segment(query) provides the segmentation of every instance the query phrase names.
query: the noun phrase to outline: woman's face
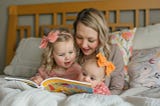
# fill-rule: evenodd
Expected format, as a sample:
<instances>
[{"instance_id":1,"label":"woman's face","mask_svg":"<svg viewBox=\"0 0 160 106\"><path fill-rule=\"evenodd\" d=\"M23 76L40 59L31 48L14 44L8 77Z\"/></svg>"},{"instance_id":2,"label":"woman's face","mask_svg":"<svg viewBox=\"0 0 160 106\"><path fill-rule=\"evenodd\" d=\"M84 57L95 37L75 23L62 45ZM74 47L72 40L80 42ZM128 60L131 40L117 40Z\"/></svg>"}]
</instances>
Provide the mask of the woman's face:
<instances>
[{"instance_id":1,"label":"woman's face","mask_svg":"<svg viewBox=\"0 0 160 106\"><path fill-rule=\"evenodd\" d=\"M76 35L76 42L80 49L82 50L83 54L87 56L93 54L96 50L99 44L98 33L94 30L92 28L88 27L83 24L79 22L77 25L76 30L77 30Z\"/></svg>"}]
</instances>

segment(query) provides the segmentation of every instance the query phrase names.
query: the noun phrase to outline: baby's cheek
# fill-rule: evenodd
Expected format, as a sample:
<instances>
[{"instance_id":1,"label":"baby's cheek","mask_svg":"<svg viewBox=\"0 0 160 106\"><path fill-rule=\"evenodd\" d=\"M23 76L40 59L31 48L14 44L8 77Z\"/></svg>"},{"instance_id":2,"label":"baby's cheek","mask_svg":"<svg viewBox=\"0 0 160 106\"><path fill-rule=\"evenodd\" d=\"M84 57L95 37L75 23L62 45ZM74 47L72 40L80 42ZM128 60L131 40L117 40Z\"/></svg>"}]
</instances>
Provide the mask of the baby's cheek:
<instances>
[{"instance_id":1,"label":"baby's cheek","mask_svg":"<svg viewBox=\"0 0 160 106\"><path fill-rule=\"evenodd\" d=\"M79 81L83 81L83 77L81 73L78 77L78 79Z\"/></svg>"},{"instance_id":2,"label":"baby's cheek","mask_svg":"<svg viewBox=\"0 0 160 106\"><path fill-rule=\"evenodd\" d=\"M98 82L94 81L91 82L92 86L92 87L96 87L98 84Z\"/></svg>"}]
</instances>

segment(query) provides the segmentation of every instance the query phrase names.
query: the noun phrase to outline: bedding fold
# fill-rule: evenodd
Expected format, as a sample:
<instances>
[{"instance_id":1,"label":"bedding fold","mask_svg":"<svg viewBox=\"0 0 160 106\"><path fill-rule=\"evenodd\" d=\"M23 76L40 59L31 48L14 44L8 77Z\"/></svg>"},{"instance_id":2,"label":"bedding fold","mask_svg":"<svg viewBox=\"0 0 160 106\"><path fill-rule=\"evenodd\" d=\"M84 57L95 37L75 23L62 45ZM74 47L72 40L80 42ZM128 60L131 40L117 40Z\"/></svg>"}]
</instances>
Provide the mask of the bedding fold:
<instances>
[{"instance_id":1,"label":"bedding fold","mask_svg":"<svg viewBox=\"0 0 160 106\"><path fill-rule=\"evenodd\" d=\"M138 88L131 88L127 90L120 95L110 95L110 96L95 94L88 94L84 93L80 94L75 94L70 96L66 96L66 95L62 93L48 92L48 91L36 88L33 88L22 82L16 81L7 81L3 79L0 79L0 85L1 83L0 90L0 106L89 106L87 105L96 106L158 106L160 103L160 96L159 94L160 88L152 88L152 89L144 87Z\"/></svg>"}]
</instances>

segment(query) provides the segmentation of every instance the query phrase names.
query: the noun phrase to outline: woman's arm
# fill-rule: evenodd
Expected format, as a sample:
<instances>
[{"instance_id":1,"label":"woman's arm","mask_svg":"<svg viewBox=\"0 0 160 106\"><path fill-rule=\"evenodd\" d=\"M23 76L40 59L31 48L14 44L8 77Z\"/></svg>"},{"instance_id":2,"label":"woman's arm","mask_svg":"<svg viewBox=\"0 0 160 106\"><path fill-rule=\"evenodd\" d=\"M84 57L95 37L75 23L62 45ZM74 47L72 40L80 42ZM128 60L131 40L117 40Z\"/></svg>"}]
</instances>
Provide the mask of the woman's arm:
<instances>
[{"instance_id":1,"label":"woman's arm","mask_svg":"<svg viewBox=\"0 0 160 106\"><path fill-rule=\"evenodd\" d=\"M109 90L110 88L111 94L119 95L117 94L119 94L123 91L124 83L125 82L124 79L124 63L122 55L120 50L118 46L113 45L111 48L111 55L110 53L109 61L112 61L116 68L111 74L110 78L106 78L106 83L109 83L106 85L109 85ZM110 81L107 81L108 80Z\"/></svg>"}]
</instances>

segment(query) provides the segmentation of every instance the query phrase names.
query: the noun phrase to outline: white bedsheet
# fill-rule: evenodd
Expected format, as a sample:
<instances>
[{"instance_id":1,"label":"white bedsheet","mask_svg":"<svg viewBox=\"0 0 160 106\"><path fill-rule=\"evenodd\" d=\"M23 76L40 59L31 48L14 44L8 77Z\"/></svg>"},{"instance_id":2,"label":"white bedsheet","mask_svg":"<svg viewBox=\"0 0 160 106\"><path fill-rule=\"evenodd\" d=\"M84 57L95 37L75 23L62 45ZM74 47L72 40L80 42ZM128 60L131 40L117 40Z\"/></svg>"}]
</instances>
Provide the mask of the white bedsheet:
<instances>
[{"instance_id":1,"label":"white bedsheet","mask_svg":"<svg viewBox=\"0 0 160 106\"><path fill-rule=\"evenodd\" d=\"M62 93L58 93L48 92L48 91L30 87L24 83L15 81L5 81L2 77L0 80L1 87L0 85L0 106L160 106L160 88L153 89L145 88L132 88L126 91L120 95L112 95L108 96L104 95L88 94L83 93L81 94L75 94L70 96L66 96L66 95Z\"/></svg>"}]
</instances>

